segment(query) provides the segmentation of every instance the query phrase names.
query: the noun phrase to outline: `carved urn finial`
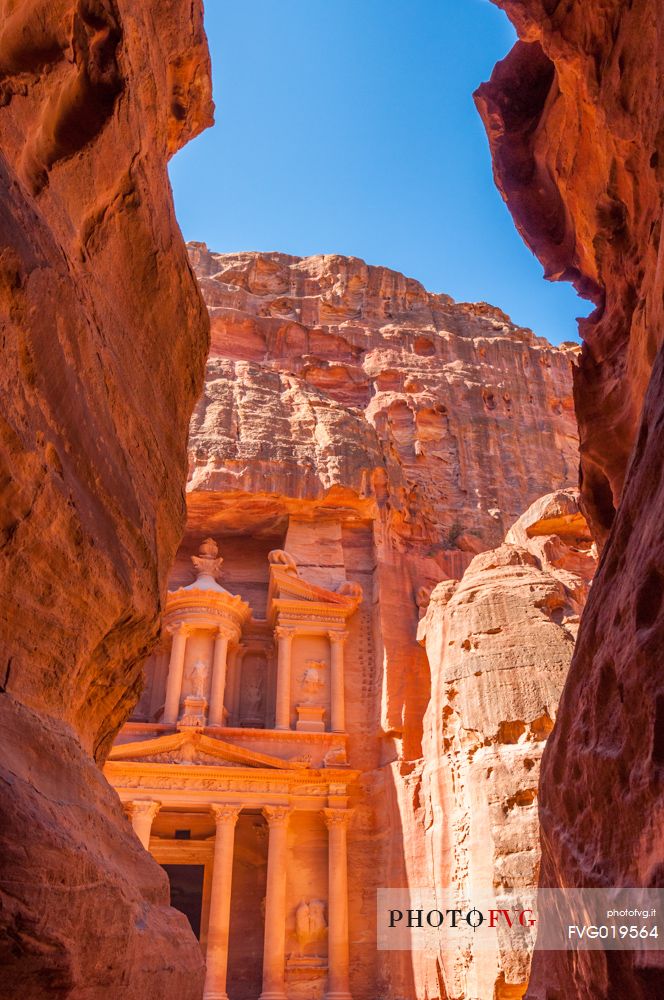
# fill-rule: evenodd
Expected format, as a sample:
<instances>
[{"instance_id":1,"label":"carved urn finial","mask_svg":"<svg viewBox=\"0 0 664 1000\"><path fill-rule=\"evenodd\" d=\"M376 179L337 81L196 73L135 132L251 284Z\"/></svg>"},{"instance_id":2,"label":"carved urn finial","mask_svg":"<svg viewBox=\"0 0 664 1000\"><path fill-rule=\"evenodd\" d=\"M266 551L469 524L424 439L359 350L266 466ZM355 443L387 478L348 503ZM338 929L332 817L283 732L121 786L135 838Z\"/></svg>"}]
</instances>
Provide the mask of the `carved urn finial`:
<instances>
[{"instance_id":1,"label":"carved urn finial","mask_svg":"<svg viewBox=\"0 0 664 1000\"><path fill-rule=\"evenodd\" d=\"M199 556L192 556L192 562L197 572L197 581L205 581L206 578L216 581L221 569L224 559L218 555L219 550L217 543L211 538L204 540L199 549Z\"/></svg>"}]
</instances>

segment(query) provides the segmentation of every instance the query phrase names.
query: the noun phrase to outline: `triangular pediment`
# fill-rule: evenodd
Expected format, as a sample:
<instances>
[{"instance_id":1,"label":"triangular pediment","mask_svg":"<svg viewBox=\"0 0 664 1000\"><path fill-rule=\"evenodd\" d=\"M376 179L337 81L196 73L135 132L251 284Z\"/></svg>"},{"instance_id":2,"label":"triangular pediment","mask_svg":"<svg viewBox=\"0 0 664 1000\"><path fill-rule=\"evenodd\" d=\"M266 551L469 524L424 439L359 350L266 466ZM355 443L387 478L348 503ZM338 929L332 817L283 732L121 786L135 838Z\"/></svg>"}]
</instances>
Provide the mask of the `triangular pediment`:
<instances>
[{"instance_id":1,"label":"triangular pediment","mask_svg":"<svg viewBox=\"0 0 664 1000\"><path fill-rule=\"evenodd\" d=\"M196 731L175 733L146 740L116 745L112 748L108 760L118 762L156 763L226 767L270 768L284 770L300 770L307 767L303 762L285 760L226 742Z\"/></svg>"}]
</instances>

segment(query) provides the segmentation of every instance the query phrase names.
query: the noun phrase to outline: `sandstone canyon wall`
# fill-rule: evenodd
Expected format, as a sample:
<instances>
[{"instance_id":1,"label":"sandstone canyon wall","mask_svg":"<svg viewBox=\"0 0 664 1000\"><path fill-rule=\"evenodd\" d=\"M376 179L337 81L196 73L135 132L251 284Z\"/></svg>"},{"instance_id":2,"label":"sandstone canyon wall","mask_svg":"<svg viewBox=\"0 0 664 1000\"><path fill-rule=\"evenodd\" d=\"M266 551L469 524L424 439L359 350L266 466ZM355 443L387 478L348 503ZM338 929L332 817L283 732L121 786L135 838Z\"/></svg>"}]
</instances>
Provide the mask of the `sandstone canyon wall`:
<instances>
[{"instance_id":1,"label":"sandstone canyon wall","mask_svg":"<svg viewBox=\"0 0 664 1000\"><path fill-rule=\"evenodd\" d=\"M498 0L514 22L521 39L476 96L489 135L497 183L525 239L542 260L549 278L570 280L598 306L580 328L585 342L575 377L575 402L579 421L583 497L596 536L605 546L560 708L558 724L543 759L540 806L543 844L542 885L662 886L662 735L664 728L662 675L659 662L664 626L664 553L660 528L664 514L662 435L664 273L661 236L664 186L664 7L656 0L609 0L603 3ZM575 962L566 954L536 958L530 995L534 998L654 997L664 989L664 969L658 953L617 956L610 953Z\"/></svg>"},{"instance_id":2,"label":"sandstone canyon wall","mask_svg":"<svg viewBox=\"0 0 664 1000\"><path fill-rule=\"evenodd\" d=\"M431 700L424 719L422 798L427 804L422 834L424 855L430 859L427 884L451 888L455 899L506 899L510 890L534 890L538 880L540 858L537 801L541 754L555 721L559 700L596 561L589 529L579 510L577 492L568 489L537 500L514 525L500 547L476 556L460 581L443 581L435 588L417 634L426 647L431 670ZM467 950L453 950L454 932L439 956L449 997L516 998L523 996L529 978L529 952L486 953L470 939Z\"/></svg>"},{"instance_id":3,"label":"sandstone canyon wall","mask_svg":"<svg viewBox=\"0 0 664 1000\"><path fill-rule=\"evenodd\" d=\"M492 842L482 862L482 877L534 879L538 863L535 794L540 752L554 717L591 563L587 531L572 494L563 493L529 515L508 545L501 544L515 519L544 493L576 483L578 454L570 392L576 345L552 347L486 304L458 304L392 271L334 255L302 259L275 253L212 254L200 243L189 249L211 315L212 342L205 387L191 422L188 531L176 561L171 587L188 581L189 560L207 534L217 538L224 556L224 580L260 611L268 583L261 578L270 548L289 551L303 577L334 590L348 580L362 584L363 600L346 648L349 764L361 771L350 835L352 992L355 997L424 1000L471 996L476 982L504 984L503 997L522 995L527 962L505 970L499 956L461 968L441 957L375 951L375 890L381 886L462 884L465 866L478 863L479 852L463 843L463 826L481 824L489 810ZM424 627L431 666L417 640L418 622L438 584ZM455 614L454 649L443 649L446 616ZM440 594L452 594L450 578L464 577L447 609ZM479 742L483 764L471 765L471 747ZM507 666L519 641L524 645L518 662ZM480 594L472 608L469 593Z\"/></svg>"},{"instance_id":4,"label":"sandstone canyon wall","mask_svg":"<svg viewBox=\"0 0 664 1000\"><path fill-rule=\"evenodd\" d=\"M201 954L184 918L169 907L167 878L141 847L97 768L138 694L143 658L157 635L162 590L183 528L187 422L201 387L209 326L174 216L165 164L170 155L211 121L209 63L200 3L158 0L137 4L121 0L3 0L0 4L0 301L3 413L0 425L1 717L3 812L0 836L1 995L13 1000L45 997L197 998L201 993Z\"/></svg>"}]
</instances>

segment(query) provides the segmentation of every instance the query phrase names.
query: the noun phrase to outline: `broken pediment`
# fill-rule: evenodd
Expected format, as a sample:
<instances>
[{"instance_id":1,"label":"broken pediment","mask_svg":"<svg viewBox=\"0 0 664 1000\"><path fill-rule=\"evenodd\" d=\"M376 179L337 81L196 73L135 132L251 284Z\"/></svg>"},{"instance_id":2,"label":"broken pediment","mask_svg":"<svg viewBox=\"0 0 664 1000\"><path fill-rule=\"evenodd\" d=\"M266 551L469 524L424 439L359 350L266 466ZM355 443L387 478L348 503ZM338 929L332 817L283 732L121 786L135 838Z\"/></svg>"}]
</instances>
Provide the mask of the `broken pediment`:
<instances>
[{"instance_id":1,"label":"broken pediment","mask_svg":"<svg viewBox=\"0 0 664 1000\"><path fill-rule=\"evenodd\" d=\"M345 617L355 611L362 599L362 587L357 583L346 581L335 591L329 590L306 580L299 576L297 567L292 557L280 550L270 553L270 580L268 598L268 607L272 613L276 610L275 602L304 603L330 606Z\"/></svg>"},{"instance_id":2,"label":"broken pediment","mask_svg":"<svg viewBox=\"0 0 664 1000\"><path fill-rule=\"evenodd\" d=\"M181 732L151 739L113 746L108 760L116 762L161 763L225 767L273 768L283 770L299 770L306 769L306 763L292 760L283 760L274 756L247 749L197 732Z\"/></svg>"}]
</instances>

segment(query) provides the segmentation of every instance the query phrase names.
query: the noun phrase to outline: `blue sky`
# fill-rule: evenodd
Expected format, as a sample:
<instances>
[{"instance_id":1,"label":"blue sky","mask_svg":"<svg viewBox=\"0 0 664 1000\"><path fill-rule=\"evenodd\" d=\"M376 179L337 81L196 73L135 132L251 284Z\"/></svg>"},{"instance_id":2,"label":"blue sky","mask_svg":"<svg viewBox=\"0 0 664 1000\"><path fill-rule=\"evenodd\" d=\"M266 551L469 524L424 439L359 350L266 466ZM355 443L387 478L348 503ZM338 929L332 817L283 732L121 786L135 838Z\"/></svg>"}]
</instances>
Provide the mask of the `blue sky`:
<instances>
[{"instance_id":1,"label":"blue sky","mask_svg":"<svg viewBox=\"0 0 664 1000\"><path fill-rule=\"evenodd\" d=\"M216 125L175 156L170 169L177 213L185 238L205 241L214 251L277 250L295 254L342 253L394 268L460 300L486 300L506 310L514 320L557 342L576 338L575 317L591 311L568 285L545 283L541 266L524 246L493 183L486 137L472 100L472 92L510 48L515 35L504 14L485 0L206 0L206 22L213 64Z\"/></svg>"}]
</instances>

